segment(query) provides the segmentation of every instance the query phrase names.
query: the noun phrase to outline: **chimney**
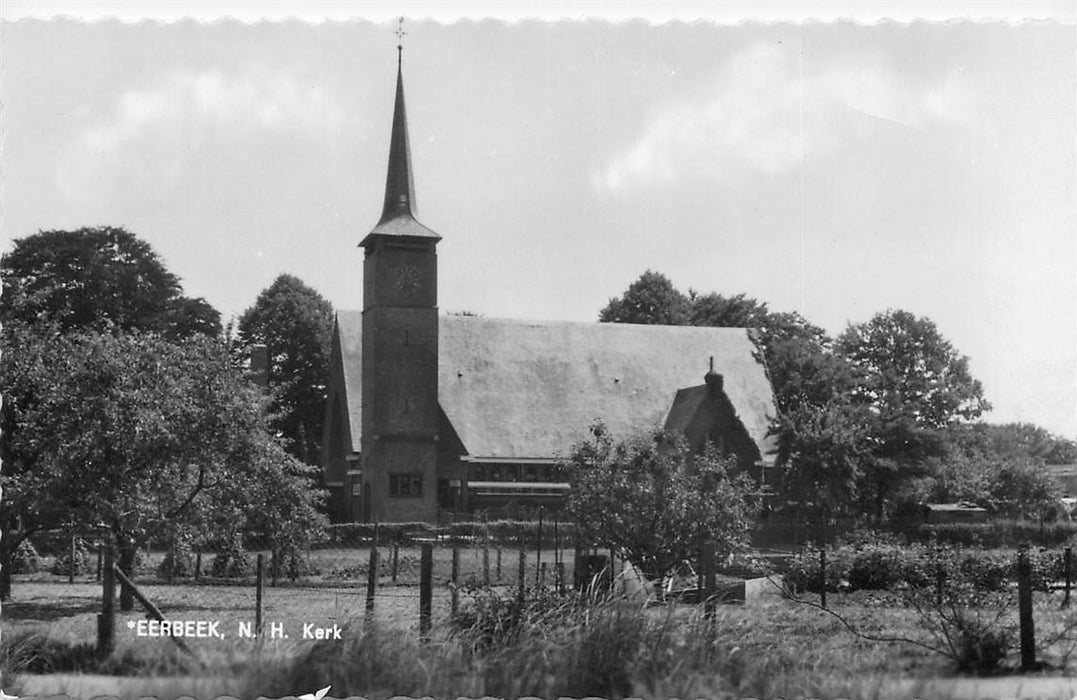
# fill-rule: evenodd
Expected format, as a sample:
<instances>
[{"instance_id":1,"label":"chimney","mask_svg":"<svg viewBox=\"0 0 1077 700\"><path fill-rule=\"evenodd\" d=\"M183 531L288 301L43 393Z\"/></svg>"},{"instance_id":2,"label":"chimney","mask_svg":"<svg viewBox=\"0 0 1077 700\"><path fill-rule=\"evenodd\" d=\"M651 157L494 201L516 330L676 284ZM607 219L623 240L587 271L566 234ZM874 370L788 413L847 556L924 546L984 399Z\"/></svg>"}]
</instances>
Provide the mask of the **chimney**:
<instances>
[{"instance_id":1,"label":"chimney","mask_svg":"<svg viewBox=\"0 0 1077 700\"><path fill-rule=\"evenodd\" d=\"M249 370L252 381L258 386L267 389L269 384L269 370L268 349L265 344L253 344L250 349L250 361Z\"/></svg>"},{"instance_id":2,"label":"chimney","mask_svg":"<svg viewBox=\"0 0 1077 700\"><path fill-rule=\"evenodd\" d=\"M710 360L709 369L704 378L705 383L710 389L720 391L723 389L724 379L722 375L714 371L714 359L711 355Z\"/></svg>"}]
</instances>

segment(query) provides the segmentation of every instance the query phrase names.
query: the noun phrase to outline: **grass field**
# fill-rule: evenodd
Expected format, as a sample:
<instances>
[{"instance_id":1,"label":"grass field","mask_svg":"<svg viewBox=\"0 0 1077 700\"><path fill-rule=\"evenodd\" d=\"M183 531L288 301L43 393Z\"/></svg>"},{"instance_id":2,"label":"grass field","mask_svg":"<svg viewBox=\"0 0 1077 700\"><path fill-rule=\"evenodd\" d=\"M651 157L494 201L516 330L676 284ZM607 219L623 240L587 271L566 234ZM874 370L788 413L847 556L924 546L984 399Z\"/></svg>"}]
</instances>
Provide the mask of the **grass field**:
<instances>
[{"instance_id":1,"label":"grass field","mask_svg":"<svg viewBox=\"0 0 1077 700\"><path fill-rule=\"evenodd\" d=\"M280 623L288 638L253 640L238 637L240 622L254 622L255 594L253 585L166 584L146 575L135 582L169 619L216 621L224 638L188 639L197 663L175 648L170 639L141 637L127 623L146 619L140 610L118 616L116 652L102 663L92 658L101 585L85 577L71 585L62 577L39 573L15 577L12 601L3 606L2 628L8 670L20 671L16 651L36 648L38 666L21 671L92 671L119 674L191 674L204 678L229 678L229 692L248 697L306 692L332 682L335 695L412 696L629 695L646 697L748 695L876 696L882 685L903 678L929 678L953 672L952 660L915 644L873 641L864 637L904 637L919 643L935 644L916 611L902 604L896 595L865 592L830 595L830 606L862 635L854 634L832 614L792 601L773 597L736 606L720 606L714 621L703 621L696 606L673 604L643 608L639 603L603 603L592 608L529 612L517 631L491 647L471 630L454 630L449 621L451 551L436 550L433 636L424 643L418 638L417 550L402 550L397 585L382 574L372 617L364 616L365 576L340 577L366 571L366 550L322 550L314 554L320 575L264 588L265 623ZM1037 594L1036 619L1040 658L1050 662L1050 673L1063 674L1077 670L1070 658L1077 644L1073 614L1059 611L1060 594ZM464 551L460 558L461 580L482 578L482 551ZM302 639L303 624L343 629L341 641ZM516 579L517 556L504 553L501 584L508 595ZM526 578L534 583L534 552L527 556ZM1008 667L1016 665L1016 649L1012 647ZM491 561L491 574L496 583L496 561ZM462 606L473 603L465 593Z\"/></svg>"}]
</instances>

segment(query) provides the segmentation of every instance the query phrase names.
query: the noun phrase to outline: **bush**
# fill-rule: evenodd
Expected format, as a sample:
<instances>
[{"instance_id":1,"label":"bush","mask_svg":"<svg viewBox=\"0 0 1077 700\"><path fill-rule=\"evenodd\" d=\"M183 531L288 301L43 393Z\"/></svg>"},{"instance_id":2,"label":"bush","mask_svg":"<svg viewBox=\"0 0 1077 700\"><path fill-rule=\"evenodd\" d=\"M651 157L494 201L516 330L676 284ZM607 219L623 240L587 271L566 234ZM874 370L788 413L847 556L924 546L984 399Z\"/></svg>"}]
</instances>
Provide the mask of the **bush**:
<instances>
[{"instance_id":1,"label":"bush","mask_svg":"<svg viewBox=\"0 0 1077 700\"><path fill-rule=\"evenodd\" d=\"M820 558L818 549L808 548L793 558L785 575L785 581L793 591L819 593L821 589L820 580ZM852 547L840 547L827 550L827 562L825 576L826 591L838 591L843 582L847 582L852 564Z\"/></svg>"},{"instance_id":2,"label":"bush","mask_svg":"<svg viewBox=\"0 0 1077 700\"><path fill-rule=\"evenodd\" d=\"M171 546L166 553L162 561L157 568L157 574L162 578L167 579L172 578L193 577L195 573L196 561L196 556L193 549L192 538L189 533L184 532L177 535Z\"/></svg>"},{"instance_id":3,"label":"bush","mask_svg":"<svg viewBox=\"0 0 1077 700\"><path fill-rule=\"evenodd\" d=\"M72 558L72 549L69 544L67 549L58 555L50 569L50 573L63 576L76 575L84 575L95 570L96 564L96 557L91 555L86 543L80 539L75 539L74 558Z\"/></svg>"},{"instance_id":4,"label":"bush","mask_svg":"<svg viewBox=\"0 0 1077 700\"><path fill-rule=\"evenodd\" d=\"M889 589L904 581L909 567L908 562L911 558L906 550L892 545L872 545L859 550L854 553L849 569L848 578L849 585L852 590L884 590Z\"/></svg>"},{"instance_id":5,"label":"bush","mask_svg":"<svg viewBox=\"0 0 1077 700\"><path fill-rule=\"evenodd\" d=\"M307 551L296 547L284 547L272 551L270 560L269 571L270 576L274 578L284 577L292 579L300 577L317 575L321 572L312 562Z\"/></svg>"},{"instance_id":6,"label":"bush","mask_svg":"<svg viewBox=\"0 0 1077 700\"><path fill-rule=\"evenodd\" d=\"M995 672L1001 665L1007 656L1013 640L1012 630L977 617L967 615L959 617L957 628L956 655L957 670L964 672L970 671L983 675Z\"/></svg>"},{"instance_id":7,"label":"bush","mask_svg":"<svg viewBox=\"0 0 1077 700\"><path fill-rule=\"evenodd\" d=\"M249 558L244 550L241 536L236 533L226 544L225 549L216 555L211 563L211 575L218 578L241 578L251 575L253 571Z\"/></svg>"},{"instance_id":8,"label":"bush","mask_svg":"<svg viewBox=\"0 0 1077 700\"><path fill-rule=\"evenodd\" d=\"M12 568L12 573L18 574L27 573L35 573L39 571L42 563L37 551L33 545L29 540L24 539L18 546L12 556L11 564Z\"/></svg>"}]
</instances>

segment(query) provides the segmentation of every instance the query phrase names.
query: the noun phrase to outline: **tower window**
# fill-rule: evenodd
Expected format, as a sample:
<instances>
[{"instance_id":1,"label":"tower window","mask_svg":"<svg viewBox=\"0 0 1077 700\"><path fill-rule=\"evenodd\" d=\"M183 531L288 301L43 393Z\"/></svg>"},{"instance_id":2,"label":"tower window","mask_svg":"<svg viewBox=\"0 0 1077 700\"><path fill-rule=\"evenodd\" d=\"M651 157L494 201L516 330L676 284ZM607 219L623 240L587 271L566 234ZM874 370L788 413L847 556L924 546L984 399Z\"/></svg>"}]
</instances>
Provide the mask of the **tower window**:
<instances>
[{"instance_id":1,"label":"tower window","mask_svg":"<svg viewBox=\"0 0 1077 700\"><path fill-rule=\"evenodd\" d=\"M421 498L423 494L423 481L421 473L401 473L397 474L389 474L389 496L399 498Z\"/></svg>"}]
</instances>

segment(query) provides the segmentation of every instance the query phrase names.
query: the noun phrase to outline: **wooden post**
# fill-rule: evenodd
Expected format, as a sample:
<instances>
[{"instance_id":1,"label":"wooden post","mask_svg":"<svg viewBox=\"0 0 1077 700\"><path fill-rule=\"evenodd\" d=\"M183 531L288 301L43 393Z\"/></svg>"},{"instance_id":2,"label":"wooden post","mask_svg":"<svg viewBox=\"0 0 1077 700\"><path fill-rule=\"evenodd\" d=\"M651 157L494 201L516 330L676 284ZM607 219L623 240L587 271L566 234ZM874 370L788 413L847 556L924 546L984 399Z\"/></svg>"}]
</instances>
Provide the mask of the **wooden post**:
<instances>
[{"instance_id":1,"label":"wooden post","mask_svg":"<svg viewBox=\"0 0 1077 700\"><path fill-rule=\"evenodd\" d=\"M69 560L68 583L74 584L76 561L76 540L74 530L72 527L70 535Z\"/></svg>"},{"instance_id":2,"label":"wooden post","mask_svg":"<svg viewBox=\"0 0 1077 700\"><path fill-rule=\"evenodd\" d=\"M540 588L544 588L546 584L547 561L540 564L539 581Z\"/></svg>"},{"instance_id":3,"label":"wooden post","mask_svg":"<svg viewBox=\"0 0 1077 700\"><path fill-rule=\"evenodd\" d=\"M452 551L450 591L451 595L451 614L453 618L457 617L459 605L459 595L458 591L459 573L459 548L453 547Z\"/></svg>"},{"instance_id":4,"label":"wooden post","mask_svg":"<svg viewBox=\"0 0 1077 700\"><path fill-rule=\"evenodd\" d=\"M705 615L710 618L714 615L716 607L716 578L717 562L715 545L712 540L706 540L703 544L700 559L700 567L703 579L702 598L704 605Z\"/></svg>"},{"instance_id":5,"label":"wooden post","mask_svg":"<svg viewBox=\"0 0 1077 700\"><path fill-rule=\"evenodd\" d=\"M1035 640L1033 619L1032 598L1031 565L1027 549L1020 551L1018 558L1018 591L1021 661L1022 671L1032 671L1036 665Z\"/></svg>"},{"instance_id":6,"label":"wooden post","mask_svg":"<svg viewBox=\"0 0 1077 700\"><path fill-rule=\"evenodd\" d=\"M260 553L257 555L256 572L255 631L257 636L261 637L263 625L264 602L263 599L264 577L264 554Z\"/></svg>"},{"instance_id":7,"label":"wooden post","mask_svg":"<svg viewBox=\"0 0 1077 700\"><path fill-rule=\"evenodd\" d=\"M496 549L496 578L499 583L502 577L502 550L499 545Z\"/></svg>"},{"instance_id":8,"label":"wooden post","mask_svg":"<svg viewBox=\"0 0 1077 700\"><path fill-rule=\"evenodd\" d=\"M820 586L820 603L823 610L827 609L827 592L826 569L826 547L824 543L820 548L819 552L820 558L819 580Z\"/></svg>"},{"instance_id":9,"label":"wooden post","mask_svg":"<svg viewBox=\"0 0 1077 700\"><path fill-rule=\"evenodd\" d=\"M556 586L559 596L565 596L565 565L563 560L555 563L555 570Z\"/></svg>"},{"instance_id":10,"label":"wooden post","mask_svg":"<svg viewBox=\"0 0 1077 700\"><path fill-rule=\"evenodd\" d=\"M146 598L118 567L114 567L113 573L120 584L132 594L132 597L140 603L149 616L159 621L164 622L165 618L161 612L150 600ZM182 637L172 634L170 637L171 641L179 648L197 659L197 657L186 644Z\"/></svg>"},{"instance_id":11,"label":"wooden post","mask_svg":"<svg viewBox=\"0 0 1077 700\"><path fill-rule=\"evenodd\" d=\"M196 581L200 580L202 568L202 555L201 551L196 553L195 566L194 576Z\"/></svg>"},{"instance_id":12,"label":"wooden post","mask_svg":"<svg viewBox=\"0 0 1077 700\"><path fill-rule=\"evenodd\" d=\"M378 551L376 547L372 547L370 551L369 558L365 608L368 615L372 613L374 609L378 574Z\"/></svg>"},{"instance_id":13,"label":"wooden post","mask_svg":"<svg viewBox=\"0 0 1077 700\"><path fill-rule=\"evenodd\" d=\"M432 594L433 552L433 545L425 542L421 547L420 592L420 632L424 637L430 632L431 626Z\"/></svg>"},{"instance_id":14,"label":"wooden post","mask_svg":"<svg viewBox=\"0 0 1077 700\"><path fill-rule=\"evenodd\" d=\"M609 568L608 572L609 578L609 591L616 594L617 568L615 561L615 551L611 546L608 551L609 561Z\"/></svg>"},{"instance_id":15,"label":"wooden post","mask_svg":"<svg viewBox=\"0 0 1077 700\"><path fill-rule=\"evenodd\" d=\"M522 548L519 552L518 567L518 598L521 603L525 597L525 569L526 565L525 552Z\"/></svg>"},{"instance_id":16,"label":"wooden post","mask_svg":"<svg viewBox=\"0 0 1077 700\"><path fill-rule=\"evenodd\" d=\"M391 577L393 583L397 584L398 573L399 543L394 543L392 550Z\"/></svg>"},{"instance_id":17,"label":"wooden post","mask_svg":"<svg viewBox=\"0 0 1077 700\"><path fill-rule=\"evenodd\" d=\"M1072 547L1065 547L1063 555L1063 562L1065 589L1064 599L1062 603L1062 609L1070 607L1072 567Z\"/></svg>"},{"instance_id":18,"label":"wooden post","mask_svg":"<svg viewBox=\"0 0 1077 700\"><path fill-rule=\"evenodd\" d=\"M104 544L102 579L102 611L98 618L98 638L97 651L102 656L106 656L113 651L115 640L115 606L116 590L114 572L114 551L110 543Z\"/></svg>"},{"instance_id":19,"label":"wooden post","mask_svg":"<svg viewBox=\"0 0 1077 700\"><path fill-rule=\"evenodd\" d=\"M536 588L539 588L539 578L541 569L542 549L543 511L543 507L540 505L537 532L536 573Z\"/></svg>"},{"instance_id":20,"label":"wooden post","mask_svg":"<svg viewBox=\"0 0 1077 700\"><path fill-rule=\"evenodd\" d=\"M559 512L555 512L555 516L553 528L554 546L554 558L555 568L558 563L563 563L563 553L561 550L561 543L559 529Z\"/></svg>"},{"instance_id":21,"label":"wooden post","mask_svg":"<svg viewBox=\"0 0 1077 700\"><path fill-rule=\"evenodd\" d=\"M484 583L489 586L491 582L490 573L490 559L489 542L487 537L484 541L482 556L482 563Z\"/></svg>"}]
</instances>

